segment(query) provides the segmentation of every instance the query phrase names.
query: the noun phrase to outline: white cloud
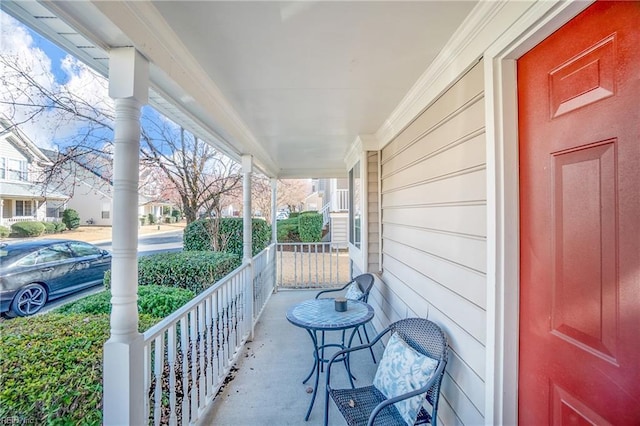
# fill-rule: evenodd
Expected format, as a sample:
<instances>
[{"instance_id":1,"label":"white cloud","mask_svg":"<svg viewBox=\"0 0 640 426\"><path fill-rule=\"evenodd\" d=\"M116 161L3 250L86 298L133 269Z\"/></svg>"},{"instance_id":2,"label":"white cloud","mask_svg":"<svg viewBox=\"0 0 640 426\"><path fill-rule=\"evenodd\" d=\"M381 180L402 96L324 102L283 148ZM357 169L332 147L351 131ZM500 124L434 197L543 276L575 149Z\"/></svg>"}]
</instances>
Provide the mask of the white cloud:
<instances>
[{"instance_id":1,"label":"white cloud","mask_svg":"<svg viewBox=\"0 0 640 426\"><path fill-rule=\"evenodd\" d=\"M85 100L89 106L102 110L113 111L113 102L108 96L107 81L90 70L86 65L69 55L63 58L59 64L53 64L45 52L36 46L32 37L26 27L10 16L0 10L0 50L3 56L9 56L14 64L18 64L20 68L29 70L29 76L46 89L54 91L64 90L76 97ZM84 124L67 116L61 116L59 111L48 108L34 119L21 124L21 130L40 147L53 148L55 140L63 140L78 134ZM0 101L11 101L15 103L48 105L47 101L40 92L34 89L25 78L19 76L9 67L0 64L0 72L7 85L0 85ZM17 122L21 122L33 116L34 108L21 107L0 102L0 112ZM62 86L57 82L53 71L54 67L67 75ZM82 111L91 116L96 116L92 108L87 108Z\"/></svg>"}]
</instances>

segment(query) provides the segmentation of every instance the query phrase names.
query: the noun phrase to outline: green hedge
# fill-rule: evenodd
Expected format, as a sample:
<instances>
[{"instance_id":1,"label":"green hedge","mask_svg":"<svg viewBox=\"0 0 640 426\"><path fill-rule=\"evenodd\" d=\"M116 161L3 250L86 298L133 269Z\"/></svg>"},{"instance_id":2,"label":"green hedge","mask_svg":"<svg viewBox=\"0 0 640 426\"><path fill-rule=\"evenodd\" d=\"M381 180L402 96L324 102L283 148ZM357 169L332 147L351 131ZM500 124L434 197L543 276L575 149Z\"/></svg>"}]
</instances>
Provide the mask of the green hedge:
<instances>
[{"instance_id":1,"label":"green hedge","mask_svg":"<svg viewBox=\"0 0 640 426\"><path fill-rule=\"evenodd\" d=\"M0 226L0 238L4 238L9 236L11 232L12 231L8 228L4 226Z\"/></svg>"},{"instance_id":2,"label":"green hedge","mask_svg":"<svg viewBox=\"0 0 640 426\"><path fill-rule=\"evenodd\" d=\"M39 236L43 234L45 230L45 226L41 222L31 221L26 221L24 222L17 222L11 225L11 230L13 234L18 237L35 237Z\"/></svg>"},{"instance_id":3,"label":"green hedge","mask_svg":"<svg viewBox=\"0 0 640 426\"><path fill-rule=\"evenodd\" d=\"M76 210L72 209L65 209L63 212L62 222L65 224L67 229L72 230L77 229L80 225L80 219L79 215Z\"/></svg>"},{"instance_id":4,"label":"green hedge","mask_svg":"<svg viewBox=\"0 0 640 426\"><path fill-rule=\"evenodd\" d=\"M141 315L147 314L154 317L163 318L169 315L187 303L195 297L195 293L190 290L173 287L168 287L152 285L138 287L138 310ZM110 301L111 297L110 291L104 291L83 298L74 302L65 305L55 310L55 312L67 314L109 314L111 309Z\"/></svg>"},{"instance_id":5,"label":"green hedge","mask_svg":"<svg viewBox=\"0 0 640 426\"><path fill-rule=\"evenodd\" d=\"M44 228L44 233L47 234L54 234L56 231L56 226L54 222L42 222L43 225L45 229Z\"/></svg>"},{"instance_id":6,"label":"green hedge","mask_svg":"<svg viewBox=\"0 0 640 426\"><path fill-rule=\"evenodd\" d=\"M67 315L51 313L43 315L0 322L0 376L2 380L0 391L0 419L17 419L19 424L78 425L98 425L102 423L102 384L103 346L109 335L110 325L108 315ZM160 320L141 314L139 324L141 333Z\"/></svg>"},{"instance_id":7,"label":"green hedge","mask_svg":"<svg viewBox=\"0 0 640 426\"><path fill-rule=\"evenodd\" d=\"M299 223L298 228L301 242L320 242L322 237L322 226L323 218L321 214L314 212L305 212L299 216Z\"/></svg>"},{"instance_id":8,"label":"green hedge","mask_svg":"<svg viewBox=\"0 0 640 426\"><path fill-rule=\"evenodd\" d=\"M242 218L219 218L220 235L218 241L224 252L236 254L241 259L243 255L243 222ZM183 246L185 251L196 251L211 250L211 233L210 228L214 219L206 218L208 219L200 219L190 223L184 230L183 238L184 242ZM254 256L267 247L271 239L271 232L270 227L265 220L259 219L252 219L252 255Z\"/></svg>"},{"instance_id":9,"label":"green hedge","mask_svg":"<svg viewBox=\"0 0 640 426\"><path fill-rule=\"evenodd\" d=\"M277 222L277 234L278 242L300 242L300 237L298 228L299 226L299 215L295 216L295 217L282 220Z\"/></svg>"},{"instance_id":10,"label":"green hedge","mask_svg":"<svg viewBox=\"0 0 640 426\"><path fill-rule=\"evenodd\" d=\"M240 263L240 259L232 254L219 252L192 251L186 252L161 253L138 258L138 286L155 285L170 287L177 287L190 290L198 294L234 270ZM108 289L110 285L111 269L105 273L104 284Z\"/></svg>"}]
</instances>

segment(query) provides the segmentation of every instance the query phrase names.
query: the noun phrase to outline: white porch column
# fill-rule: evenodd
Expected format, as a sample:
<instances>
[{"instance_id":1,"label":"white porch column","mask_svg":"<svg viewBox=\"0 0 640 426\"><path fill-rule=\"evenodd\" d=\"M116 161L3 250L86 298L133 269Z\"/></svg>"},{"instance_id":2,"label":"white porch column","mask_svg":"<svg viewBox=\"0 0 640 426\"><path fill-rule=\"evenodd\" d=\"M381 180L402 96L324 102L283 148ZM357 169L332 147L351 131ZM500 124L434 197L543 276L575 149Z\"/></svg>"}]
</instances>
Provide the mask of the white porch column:
<instances>
[{"instance_id":1,"label":"white porch column","mask_svg":"<svg viewBox=\"0 0 640 426\"><path fill-rule=\"evenodd\" d=\"M278 289L277 282L277 267L276 269L275 264L277 257L277 221L276 217L277 213L277 179L273 178L271 180L271 193L272 197L271 202L271 208L272 212L271 216L272 220L272 243L276 244L276 247L274 249L273 259L274 263L273 273L274 287L273 292L277 293Z\"/></svg>"},{"instance_id":2,"label":"white porch column","mask_svg":"<svg viewBox=\"0 0 640 426\"><path fill-rule=\"evenodd\" d=\"M242 162L243 184L243 264L249 264L251 280L247 287L247 301L246 305L248 309L248 314L251 321L249 340L253 340L254 332L254 302L253 268L252 261L252 216L251 193L252 155L242 155Z\"/></svg>"},{"instance_id":3,"label":"white porch column","mask_svg":"<svg viewBox=\"0 0 640 426\"><path fill-rule=\"evenodd\" d=\"M273 178L271 180L271 193L272 197L271 202L272 212L271 216L272 220L272 243L277 243L277 222L276 218L277 212L277 179Z\"/></svg>"},{"instance_id":4,"label":"white porch column","mask_svg":"<svg viewBox=\"0 0 640 426\"><path fill-rule=\"evenodd\" d=\"M148 62L133 48L117 48L110 51L109 95L115 99L114 176L111 285L112 303L110 339L104 344L104 369L103 374L104 392L103 425L141 425L147 422L144 412L144 388L143 341L138 329L137 288L138 284L137 261L139 158L140 146L140 121L141 107L148 101Z\"/></svg>"}]
</instances>

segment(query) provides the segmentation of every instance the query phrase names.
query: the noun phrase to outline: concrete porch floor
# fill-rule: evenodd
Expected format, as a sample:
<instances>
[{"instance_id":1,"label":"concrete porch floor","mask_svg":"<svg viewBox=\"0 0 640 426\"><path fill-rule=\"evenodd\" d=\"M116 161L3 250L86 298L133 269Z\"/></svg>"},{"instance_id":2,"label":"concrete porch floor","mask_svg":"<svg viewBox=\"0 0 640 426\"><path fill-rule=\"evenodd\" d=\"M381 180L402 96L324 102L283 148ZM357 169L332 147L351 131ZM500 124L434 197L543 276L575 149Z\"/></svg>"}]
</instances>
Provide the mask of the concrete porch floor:
<instances>
[{"instance_id":1,"label":"concrete porch floor","mask_svg":"<svg viewBox=\"0 0 640 426\"><path fill-rule=\"evenodd\" d=\"M317 396L308 423L304 419L312 395L305 390L313 384L313 377L304 385L302 381L310 371L313 361L312 341L306 331L289 323L284 315L291 305L314 297L318 290L282 290L272 296L255 328L255 338L245 346L233 378L216 398L206 413L200 418L199 425L231 426L249 426L268 425L272 426L299 425L317 426L323 424L325 374L321 373ZM360 351L351 358L351 369L356 378L355 385L360 386L371 384L377 365L373 363L369 351ZM332 385L339 387L349 387L346 371L341 363L332 370ZM346 424L333 404L330 408L329 425ZM382 343L375 346L376 361L380 359L383 349ZM377 334L368 323L366 328L371 339ZM338 340L340 332L328 333L334 340ZM354 336L354 345L359 344L358 336Z\"/></svg>"}]
</instances>

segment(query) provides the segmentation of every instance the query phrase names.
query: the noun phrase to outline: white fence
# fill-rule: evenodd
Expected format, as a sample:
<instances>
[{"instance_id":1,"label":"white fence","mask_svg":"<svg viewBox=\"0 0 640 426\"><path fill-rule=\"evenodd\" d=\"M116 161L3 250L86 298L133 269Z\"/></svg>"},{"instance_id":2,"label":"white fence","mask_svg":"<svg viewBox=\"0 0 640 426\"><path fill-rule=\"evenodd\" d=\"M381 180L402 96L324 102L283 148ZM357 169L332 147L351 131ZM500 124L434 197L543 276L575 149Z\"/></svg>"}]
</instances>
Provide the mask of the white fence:
<instances>
[{"instance_id":1,"label":"white fence","mask_svg":"<svg viewBox=\"0 0 640 426\"><path fill-rule=\"evenodd\" d=\"M144 333L145 387L148 396L145 400L145 412L149 413L149 424L189 425L195 422L214 398L239 355L242 347L252 333L253 327L275 287L275 246L273 244L252 259L252 265L244 264L198 296L189 303Z\"/></svg>"},{"instance_id":2,"label":"white fence","mask_svg":"<svg viewBox=\"0 0 640 426\"><path fill-rule=\"evenodd\" d=\"M44 222L53 222L60 221L60 218L51 217L47 217L38 219L34 216L16 216L9 218L0 218L0 226L11 227L14 223L23 222L37 221Z\"/></svg>"},{"instance_id":3,"label":"white fence","mask_svg":"<svg viewBox=\"0 0 640 426\"><path fill-rule=\"evenodd\" d=\"M277 279L278 287L291 288L317 288L334 287L346 283L350 280L350 265L348 251L344 249L339 249L336 245L329 242L322 243L277 243Z\"/></svg>"}]
</instances>

